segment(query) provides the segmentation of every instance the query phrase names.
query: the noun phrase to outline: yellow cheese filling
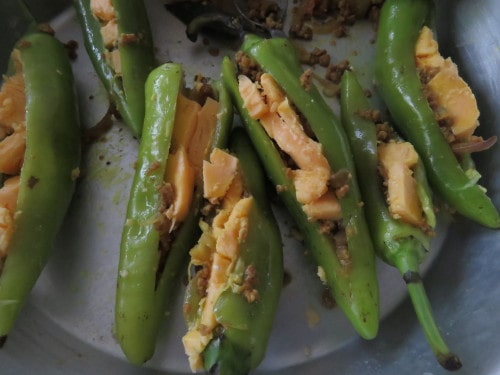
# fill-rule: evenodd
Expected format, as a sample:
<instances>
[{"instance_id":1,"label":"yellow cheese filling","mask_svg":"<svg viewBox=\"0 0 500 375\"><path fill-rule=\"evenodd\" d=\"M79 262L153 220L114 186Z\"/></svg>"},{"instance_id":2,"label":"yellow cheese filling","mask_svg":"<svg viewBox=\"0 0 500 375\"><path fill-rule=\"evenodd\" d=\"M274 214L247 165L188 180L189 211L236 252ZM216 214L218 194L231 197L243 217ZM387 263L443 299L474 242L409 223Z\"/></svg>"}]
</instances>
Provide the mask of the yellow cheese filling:
<instances>
[{"instance_id":1,"label":"yellow cheese filling","mask_svg":"<svg viewBox=\"0 0 500 375\"><path fill-rule=\"evenodd\" d=\"M470 140L475 130L479 124L478 119L480 114L477 105L476 99L469 86L459 75L457 67L450 58L445 59L440 55L437 42L434 38L432 31L424 25L419 35L415 48L415 61L424 83L431 106L435 112L436 118L445 128L449 128L452 133L448 137L450 143L456 140L465 142Z\"/></svg>"},{"instance_id":2,"label":"yellow cheese filling","mask_svg":"<svg viewBox=\"0 0 500 375\"><path fill-rule=\"evenodd\" d=\"M231 276L234 271L238 261L240 244L245 240L248 232L248 216L253 204L253 197L244 197L243 181L239 171L237 158L219 149L214 149L210 156L210 160L203 163L204 188L204 197L208 200L217 204L217 213L213 218L211 227L207 222L201 222L202 234L196 246L190 251L191 265L201 268L201 281L204 291L204 295L199 302L198 311L199 318L191 325L182 340L192 371L203 368L203 360L201 354L212 338L214 330L218 324L215 317L214 308L221 293L229 288L234 289L232 284L237 278ZM250 303L258 298L258 292L254 290L245 295Z\"/></svg>"},{"instance_id":3,"label":"yellow cheese filling","mask_svg":"<svg viewBox=\"0 0 500 375\"><path fill-rule=\"evenodd\" d=\"M119 36L118 27L117 16L111 0L90 0L90 7L94 16L98 19L101 25L100 30L104 45L106 47L105 58L108 63L117 75L121 75L122 74L120 53L118 47Z\"/></svg>"},{"instance_id":4,"label":"yellow cheese filling","mask_svg":"<svg viewBox=\"0 0 500 375\"><path fill-rule=\"evenodd\" d=\"M5 77L0 92L0 174L6 178L0 190L0 258L6 257L8 248L13 229L14 215L16 210L20 179L19 176L23 163L26 146L26 97L24 80L22 72L22 66L17 54L16 50L13 56L15 73L13 76Z\"/></svg>"},{"instance_id":5,"label":"yellow cheese filling","mask_svg":"<svg viewBox=\"0 0 500 375\"><path fill-rule=\"evenodd\" d=\"M304 211L310 220L339 220L342 216L341 208L334 190L329 186L332 175L332 170L323 154L321 144L313 139L306 133L298 115L281 89L271 75L265 73L260 76L259 82L253 82L247 77L243 75L238 77L240 94L243 99L244 105L253 119L258 120L270 138L274 140L279 148L291 158L296 167L288 169L294 185L296 198L302 205Z\"/></svg>"},{"instance_id":6,"label":"yellow cheese filling","mask_svg":"<svg viewBox=\"0 0 500 375\"><path fill-rule=\"evenodd\" d=\"M186 98L183 94L179 94L177 99L176 112L174 123L174 127L167 165L165 173L163 191L169 192L164 194L166 202L163 212L164 219L168 224L168 232L172 231L187 218L193 198L196 182L201 179L201 169L203 158L209 146L209 142L215 130L219 108L219 103L208 96L203 106L193 100Z\"/></svg>"},{"instance_id":7,"label":"yellow cheese filling","mask_svg":"<svg viewBox=\"0 0 500 375\"><path fill-rule=\"evenodd\" d=\"M391 141L387 143L380 143L378 146L378 154L380 170L387 187L387 200L389 207L389 211L393 217L418 227L424 227L426 224L421 203L417 191L417 183L413 175L413 170L418 162L418 155L413 146L408 142L401 142Z\"/></svg>"}]
</instances>

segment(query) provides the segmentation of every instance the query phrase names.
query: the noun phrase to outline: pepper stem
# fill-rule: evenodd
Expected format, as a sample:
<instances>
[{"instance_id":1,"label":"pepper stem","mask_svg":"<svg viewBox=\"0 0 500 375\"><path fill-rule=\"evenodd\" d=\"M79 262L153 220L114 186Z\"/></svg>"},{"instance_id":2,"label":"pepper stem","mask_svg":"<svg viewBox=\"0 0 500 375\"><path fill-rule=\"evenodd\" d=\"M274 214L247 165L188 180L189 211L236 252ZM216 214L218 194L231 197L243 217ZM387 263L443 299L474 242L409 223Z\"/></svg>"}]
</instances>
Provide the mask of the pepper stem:
<instances>
[{"instance_id":1,"label":"pepper stem","mask_svg":"<svg viewBox=\"0 0 500 375\"><path fill-rule=\"evenodd\" d=\"M443 368L452 371L460 369L462 365L459 357L450 351L443 339L434 319L430 303L425 291L422 281L421 280L417 282L412 282L407 285L409 294L413 304L417 317L424 332L427 340L438 361Z\"/></svg>"},{"instance_id":2,"label":"pepper stem","mask_svg":"<svg viewBox=\"0 0 500 375\"><path fill-rule=\"evenodd\" d=\"M401 257L396 265L407 285L408 291L415 311L421 327L425 335L427 341L437 360L443 368L450 371L454 371L463 367L459 357L450 351L441 334L434 318L430 302L426 293L422 280L418 271L418 261L413 257Z\"/></svg>"}]
</instances>

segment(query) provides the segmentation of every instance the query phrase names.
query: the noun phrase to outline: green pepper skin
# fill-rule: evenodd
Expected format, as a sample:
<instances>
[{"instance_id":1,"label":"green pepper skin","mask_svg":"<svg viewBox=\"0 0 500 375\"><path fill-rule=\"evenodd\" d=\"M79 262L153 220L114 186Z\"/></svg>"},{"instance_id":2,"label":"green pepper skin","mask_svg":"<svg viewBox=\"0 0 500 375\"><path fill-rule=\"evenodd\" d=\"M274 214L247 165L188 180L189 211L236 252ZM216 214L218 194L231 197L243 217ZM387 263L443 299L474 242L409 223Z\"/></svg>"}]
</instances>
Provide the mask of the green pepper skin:
<instances>
[{"instance_id":1,"label":"green pepper skin","mask_svg":"<svg viewBox=\"0 0 500 375\"><path fill-rule=\"evenodd\" d=\"M378 164L376 127L373 122L358 114L371 109L363 90L352 72L346 71L343 75L341 83L341 115L342 123L349 138L355 161L361 188L364 199L368 222L377 253L385 262L397 268L407 283L409 293L419 320L428 341L440 364L448 370L458 370L461 366L460 359L454 354L450 352L439 331L433 317L429 301L426 295L419 273L419 264L424 260L429 243L429 238L422 230L393 218L388 210L385 197L382 188L382 182L377 170Z\"/></svg>"},{"instance_id":2,"label":"green pepper skin","mask_svg":"<svg viewBox=\"0 0 500 375\"><path fill-rule=\"evenodd\" d=\"M398 220L393 219L388 209L384 192L381 187L382 182L378 172L377 139L375 123L357 114L371 109L367 99L353 72L347 71L342 75L341 88L341 121L350 142L358 176L361 183L360 187L364 200L366 213L377 253L388 263L394 266L396 265L395 259L400 255L401 244L410 240L415 243L415 251L414 258L417 264L424 259L430 242L428 235L418 228ZM431 195L426 185L427 195ZM434 223L435 219L433 216L430 220Z\"/></svg>"},{"instance_id":3,"label":"green pepper skin","mask_svg":"<svg viewBox=\"0 0 500 375\"><path fill-rule=\"evenodd\" d=\"M90 0L74 0L74 5L78 15L83 34L85 47L95 69L107 91L111 100L117 108L121 116L132 131L134 136L140 137L145 113L144 85L149 73L156 65L150 26L143 0L115 0L111 1L117 15L119 36L120 35L119 47L122 70L122 75L118 76L106 61L104 53L106 49L103 43L98 19L94 16L90 7ZM138 40L125 42L123 36L135 36Z\"/></svg>"},{"instance_id":4,"label":"green pepper skin","mask_svg":"<svg viewBox=\"0 0 500 375\"><path fill-rule=\"evenodd\" d=\"M264 358L282 287L284 273L283 266L282 243L280 231L269 204L264 182L265 177L258 158L242 127L233 129L230 139L230 152L238 158L243 177L245 191L255 199L248 218L248 232L246 238L240 245L238 261L246 265L251 265L255 268L257 282L255 286L259 294L259 298L250 304L241 293L235 293L230 289L223 292L215 304L214 311L217 321L223 328L222 333L213 338L203 353L204 363L206 370L220 375L230 375L247 374L258 366ZM197 311L200 297L195 295L196 279L191 279L185 301L193 308L187 310ZM197 318L194 316L187 316L188 321Z\"/></svg>"},{"instance_id":5,"label":"green pepper skin","mask_svg":"<svg viewBox=\"0 0 500 375\"><path fill-rule=\"evenodd\" d=\"M379 92L384 100L397 126L405 138L412 143L423 160L431 185L437 194L461 214L489 228L500 228L500 215L482 187L469 179L460 165L441 132L425 96L416 68L414 56L414 47L420 31L432 14L432 0L389 0L384 3L381 12L376 44L375 75Z\"/></svg>"},{"instance_id":6,"label":"green pepper skin","mask_svg":"<svg viewBox=\"0 0 500 375\"><path fill-rule=\"evenodd\" d=\"M278 189L278 193L303 234L307 246L311 251L318 265L322 267L326 274L327 284L331 289L336 300L356 330L363 338L372 339L377 335L379 320L379 303L378 284L375 266L375 255L364 215L353 162L346 135L334 114L315 87L306 90L301 86L300 79L302 72L295 50L287 39L262 39L253 35L247 35L242 49L256 61L264 71L270 73L282 88L293 103L307 119L312 129L322 146L326 158L334 171L347 170L352 177L349 181L349 191L340 201L344 219L351 264L343 267L336 255L334 244L330 236L321 233L320 223L309 221L296 197L293 183L286 173L286 167L278 151L259 123L250 117L239 94L235 66L227 57L223 62L223 78L241 115L246 128L270 179Z\"/></svg>"},{"instance_id":7,"label":"green pepper skin","mask_svg":"<svg viewBox=\"0 0 500 375\"><path fill-rule=\"evenodd\" d=\"M188 251L195 243L198 233L198 216L202 199L201 189L196 189L190 212L184 222L175 232L161 276L158 281L156 275L159 263L159 233L154 226L154 220L159 214L161 198L158 188L162 184L167 164L175 116L177 99L183 80L183 72L180 64L163 64L151 72L146 83L146 112L136 171L132 185L125 224L122 235L115 312L115 325L116 335L124 353L129 361L135 364L141 364L151 358L154 353L159 328L169 301L180 285L180 275L188 258ZM218 118L218 124L212 142L213 147L226 141L232 120L232 105L222 86L215 84L219 89L219 102L221 106Z\"/></svg>"},{"instance_id":8,"label":"green pepper skin","mask_svg":"<svg viewBox=\"0 0 500 375\"><path fill-rule=\"evenodd\" d=\"M80 163L80 141L81 137L77 104L72 71L65 49L61 43L52 36L41 33L34 33L23 36L15 48L19 51L22 65L27 99L26 110L26 151L20 177L20 186L14 224L15 229L9 244L7 257L0 275L0 340L4 341L14 324L17 316L31 290L52 253L56 236L60 228L72 198Z\"/></svg>"}]
</instances>

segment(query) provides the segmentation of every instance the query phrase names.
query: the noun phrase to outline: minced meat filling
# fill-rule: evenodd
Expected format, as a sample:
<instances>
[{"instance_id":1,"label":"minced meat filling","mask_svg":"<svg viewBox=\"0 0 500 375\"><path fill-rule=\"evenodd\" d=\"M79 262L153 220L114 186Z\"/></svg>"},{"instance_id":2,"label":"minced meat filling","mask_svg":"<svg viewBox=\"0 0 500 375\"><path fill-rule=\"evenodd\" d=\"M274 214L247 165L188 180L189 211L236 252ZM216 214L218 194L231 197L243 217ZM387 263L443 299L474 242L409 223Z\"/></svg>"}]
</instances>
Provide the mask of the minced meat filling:
<instances>
[{"instance_id":1,"label":"minced meat filling","mask_svg":"<svg viewBox=\"0 0 500 375\"><path fill-rule=\"evenodd\" d=\"M349 35L349 28L359 19L369 19L375 26L378 22L378 19L383 0L368 0L364 1L346 0L300 0L293 9L291 25L289 31L289 37L304 40L312 40L315 32L315 22L324 24L328 20L333 20L331 28L331 32L335 37L340 38Z\"/></svg>"},{"instance_id":2,"label":"minced meat filling","mask_svg":"<svg viewBox=\"0 0 500 375\"><path fill-rule=\"evenodd\" d=\"M280 16L285 10L280 8L276 2L267 0L248 0L247 3L247 15L249 19L255 22L264 26L269 29L277 29L281 30L283 28L283 24Z\"/></svg>"}]
</instances>

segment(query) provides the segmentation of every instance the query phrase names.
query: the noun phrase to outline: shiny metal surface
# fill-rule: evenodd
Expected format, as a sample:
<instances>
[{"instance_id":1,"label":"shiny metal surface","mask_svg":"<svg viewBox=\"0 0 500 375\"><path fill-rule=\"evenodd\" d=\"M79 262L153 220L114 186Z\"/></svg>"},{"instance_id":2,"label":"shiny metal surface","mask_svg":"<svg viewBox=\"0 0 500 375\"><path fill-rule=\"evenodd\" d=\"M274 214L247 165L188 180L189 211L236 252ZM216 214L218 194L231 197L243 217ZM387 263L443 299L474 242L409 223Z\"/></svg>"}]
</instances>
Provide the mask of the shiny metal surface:
<instances>
[{"instance_id":1,"label":"shiny metal surface","mask_svg":"<svg viewBox=\"0 0 500 375\"><path fill-rule=\"evenodd\" d=\"M187 363L179 343L184 327L181 317L174 310L181 306L178 298L161 334L156 355L150 363L138 369L125 362L112 335L113 308L119 240L137 144L124 127L118 124L106 135L105 140L89 145L84 156L84 178L80 181L75 198L52 259L43 273L4 348L0 350L1 374L161 374L189 374ZM292 282L284 291L268 355L256 374L431 375L444 374L429 350L398 276L393 271L381 266L384 316L378 337L370 342L356 338L339 312L326 310L319 305L319 282L313 276L315 270L303 255L304 251L291 236L288 217L279 211L286 248L287 270L292 274ZM424 279L437 321L450 347L461 356L463 364L462 374L500 375L500 232L486 229L461 218L455 218L434 242L434 259ZM442 52L452 57L477 96L481 112L479 133L485 136L500 135L499 99L500 95L500 3L496 0L437 1L437 28ZM160 2L148 1L159 60L172 59L184 63L188 77L201 71L212 76L218 75L218 63L222 54L206 53L225 46L186 43L181 25L164 11ZM84 126L89 126L97 121L106 109L105 93L98 83L80 42L79 57L74 63ZM496 205L500 208L500 145L475 158L483 181ZM71 12L52 21L60 40L82 39ZM350 40L360 52L350 56L364 74L365 81L370 82L369 37L363 41ZM339 42L334 52L350 54L353 50ZM46 6L55 4L49 0L37 2L37 7L47 12ZM178 32L164 32L167 25ZM0 47L5 50L5 39L1 38ZM312 325L311 316L320 319ZM0 21L8 16L0 12Z\"/></svg>"}]
</instances>

